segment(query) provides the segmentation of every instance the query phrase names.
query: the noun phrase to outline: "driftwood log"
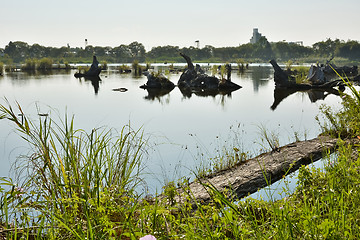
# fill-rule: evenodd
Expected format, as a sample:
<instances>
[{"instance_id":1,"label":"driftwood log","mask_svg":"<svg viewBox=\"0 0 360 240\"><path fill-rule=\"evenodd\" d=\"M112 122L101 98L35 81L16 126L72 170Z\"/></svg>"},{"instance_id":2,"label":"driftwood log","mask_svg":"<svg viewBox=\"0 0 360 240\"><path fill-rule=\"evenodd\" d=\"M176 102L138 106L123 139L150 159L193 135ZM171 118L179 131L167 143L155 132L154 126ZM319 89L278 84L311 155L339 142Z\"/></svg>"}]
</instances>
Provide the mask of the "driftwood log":
<instances>
[{"instance_id":1,"label":"driftwood log","mask_svg":"<svg viewBox=\"0 0 360 240\"><path fill-rule=\"evenodd\" d=\"M305 165L318 160L323 157L325 153L333 152L336 148L338 139L324 136L320 136L311 140L296 142L281 147L276 151L262 154L230 169L219 172L199 181L199 179L189 184L189 189L177 189L180 194L175 197L176 202L183 202L182 196L183 191L190 191L195 199L204 203L210 202L211 198L206 188L202 183L213 185L218 191L225 193L227 197L235 199L240 199L262 188L267 186L269 182L273 183L283 177L286 173L290 173L298 169L301 165Z\"/></svg>"}]
</instances>

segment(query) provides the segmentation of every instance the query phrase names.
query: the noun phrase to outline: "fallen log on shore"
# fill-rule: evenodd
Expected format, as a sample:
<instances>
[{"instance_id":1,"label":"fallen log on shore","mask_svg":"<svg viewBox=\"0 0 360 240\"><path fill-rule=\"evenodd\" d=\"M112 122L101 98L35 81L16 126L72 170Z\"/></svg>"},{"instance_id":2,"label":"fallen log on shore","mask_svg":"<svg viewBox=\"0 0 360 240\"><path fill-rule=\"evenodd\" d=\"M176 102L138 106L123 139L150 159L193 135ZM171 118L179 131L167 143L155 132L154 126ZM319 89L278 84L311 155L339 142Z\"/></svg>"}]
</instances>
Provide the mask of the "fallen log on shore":
<instances>
[{"instance_id":1,"label":"fallen log on shore","mask_svg":"<svg viewBox=\"0 0 360 240\"><path fill-rule=\"evenodd\" d=\"M209 203L211 198L207 190L202 183L213 185L217 190L226 194L228 198L240 199L268 185L268 182L274 183L285 175L295 171L302 165L306 165L321 159L325 153L333 152L336 148L338 139L325 136L320 136L315 139L292 143L285 146L281 147L276 151L265 153L251 159L230 169L218 172L210 176L193 182L188 185L188 189L178 188L179 195L175 196L175 201L180 202L185 201L182 198L184 191L191 192L195 199L203 203Z\"/></svg>"}]
</instances>

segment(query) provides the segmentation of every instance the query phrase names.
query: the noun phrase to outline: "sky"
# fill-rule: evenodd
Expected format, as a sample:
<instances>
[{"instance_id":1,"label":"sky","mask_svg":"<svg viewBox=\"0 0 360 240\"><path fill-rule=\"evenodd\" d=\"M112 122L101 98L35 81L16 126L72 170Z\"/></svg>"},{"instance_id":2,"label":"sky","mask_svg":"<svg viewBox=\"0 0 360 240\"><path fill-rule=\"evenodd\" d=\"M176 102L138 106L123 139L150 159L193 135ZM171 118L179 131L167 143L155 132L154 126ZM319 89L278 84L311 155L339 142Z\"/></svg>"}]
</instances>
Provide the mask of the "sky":
<instances>
[{"instance_id":1,"label":"sky","mask_svg":"<svg viewBox=\"0 0 360 240\"><path fill-rule=\"evenodd\" d=\"M195 46L195 41L198 40L201 48L207 45L218 47L238 46L249 42L254 28L258 28L260 33L271 42L284 41L303 41L305 46L311 46L315 43L328 38L346 40L360 40L359 19L360 0L270 0L181 0L177 1L167 0L148 1L144 0L63 0L59 1L41 0L14 0L0 2L0 48L4 48L10 41L23 41L31 45L36 43L44 46L59 47L70 45L72 47L84 47L86 38L89 45L114 47L136 41L143 44L148 52L152 47L169 45L183 47Z\"/></svg>"}]
</instances>

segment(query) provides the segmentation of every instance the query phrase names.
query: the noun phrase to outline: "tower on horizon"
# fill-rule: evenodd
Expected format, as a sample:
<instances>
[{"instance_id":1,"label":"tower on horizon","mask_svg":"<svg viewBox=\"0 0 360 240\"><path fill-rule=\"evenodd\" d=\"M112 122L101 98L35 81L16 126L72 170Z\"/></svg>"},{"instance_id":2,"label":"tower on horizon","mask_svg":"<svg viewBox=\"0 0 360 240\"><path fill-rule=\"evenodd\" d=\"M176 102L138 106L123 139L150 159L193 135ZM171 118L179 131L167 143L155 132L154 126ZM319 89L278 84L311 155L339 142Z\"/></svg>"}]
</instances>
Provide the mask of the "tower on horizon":
<instances>
[{"instance_id":1,"label":"tower on horizon","mask_svg":"<svg viewBox=\"0 0 360 240\"><path fill-rule=\"evenodd\" d=\"M251 39L250 38L250 43L254 44L258 42L262 36L263 35L258 32L258 28L253 28L253 35Z\"/></svg>"}]
</instances>

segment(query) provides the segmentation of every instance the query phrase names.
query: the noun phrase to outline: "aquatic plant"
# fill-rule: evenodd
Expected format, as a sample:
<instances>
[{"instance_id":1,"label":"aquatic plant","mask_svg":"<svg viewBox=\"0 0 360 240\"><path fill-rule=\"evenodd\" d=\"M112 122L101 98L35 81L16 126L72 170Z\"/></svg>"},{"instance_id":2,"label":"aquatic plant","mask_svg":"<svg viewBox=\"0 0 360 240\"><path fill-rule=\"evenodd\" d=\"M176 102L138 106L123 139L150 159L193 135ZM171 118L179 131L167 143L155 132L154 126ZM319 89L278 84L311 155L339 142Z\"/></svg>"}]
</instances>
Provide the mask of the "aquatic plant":
<instances>
[{"instance_id":1,"label":"aquatic plant","mask_svg":"<svg viewBox=\"0 0 360 240\"><path fill-rule=\"evenodd\" d=\"M101 65L101 66L103 70L107 70L108 66L107 62L105 60Z\"/></svg>"},{"instance_id":2,"label":"aquatic plant","mask_svg":"<svg viewBox=\"0 0 360 240\"><path fill-rule=\"evenodd\" d=\"M134 60L132 64L132 66L133 72L135 76L140 76L142 74L143 70L142 66L141 66L137 60Z\"/></svg>"},{"instance_id":3,"label":"aquatic plant","mask_svg":"<svg viewBox=\"0 0 360 240\"><path fill-rule=\"evenodd\" d=\"M236 62L238 66L239 71L243 71L245 68L246 63L244 59L240 58L236 60Z\"/></svg>"},{"instance_id":4,"label":"aquatic plant","mask_svg":"<svg viewBox=\"0 0 360 240\"><path fill-rule=\"evenodd\" d=\"M5 65L4 70L5 68L5 72L11 72L15 71L16 67L13 65L7 65L9 64Z\"/></svg>"},{"instance_id":5,"label":"aquatic plant","mask_svg":"<svg viewBox=\"0 0 360 240\"><path fill-rule=\"evenodd\" d=\"M123 64L119 66L118 65L117 70L121 73L127 73L131 72L131 68L127 65Z\"/></svg>"},{"instance_id":6,"label":"aquatic plant","mask_svg":"<svg viewBox=\"0 0 360 240\"><path fill-rule=\"evenodd\" d=\"M91 66L78 66L77 68L79 73L85 73L85 72L89 71L90 67Z\"/></svg>"}]
</instances>

